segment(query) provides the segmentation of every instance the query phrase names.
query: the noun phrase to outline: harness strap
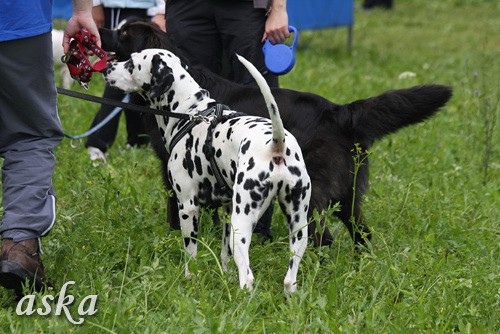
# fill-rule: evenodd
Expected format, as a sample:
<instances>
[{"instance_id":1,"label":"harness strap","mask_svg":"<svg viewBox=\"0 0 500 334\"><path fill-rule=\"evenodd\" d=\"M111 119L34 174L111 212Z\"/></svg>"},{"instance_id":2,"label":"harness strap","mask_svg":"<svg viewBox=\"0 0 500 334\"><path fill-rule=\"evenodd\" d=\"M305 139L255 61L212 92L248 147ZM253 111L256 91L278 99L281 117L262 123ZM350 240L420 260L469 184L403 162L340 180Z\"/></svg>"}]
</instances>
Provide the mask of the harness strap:
<instances>
[{"instance_id":1,"label":"harness strap","mask_svg":"<svg viewBox=\"0 0 500 334\"><path fill-rule=\"evenodd\" d=\"M229 119L237 117L245 116L245 113L232 113L227 115L223 115L223 110L229 110L230 108L222 104L217 104L214 117L212 119L208 128L206 139L206 144L204 147L204 153L208 158L213 172L217 182L219 185L222 191L230 197L232 197L232 188L228 184L225 179L222 175L220 169L217 164L215 158L215 150L213 146L213 135L214 129L216 125Z\"/></svg>"},{"instance_id":2,"label":"harness strap","mask_svg":"<svg viewBox=\"0 0 500 334\"><path fill-rule=\"evenodd\" d=\"M223 115L223 111L231 109L229 107L223 104L218 103L213 106L202 111L197 114L200 120L192 120L184 125L182 127L173 138L169 146L169 152L172 152L175 146L182 138L185 135L203 120L210 119L205 144L203 148L203 152L209 161L212 170L216 179L217 184L219 185L221 189L227 196L232 197L232 188L228 185L219 168L215 159L215 150L213 146L213 136L214 128L220 123L232 118L244 116L246 115L243 113L232 113L227 115Z\"/></svg>"},{"instance_id":3,"label":"harness strap","mask_svg":"<svg viewBox=\"0 0 500 334\"><path fill-rule=\"evenodd\" d=\"M180 129L174 136L169 146L169 152L173 152L172 151L175 146L182 138L187 133L198 124L201 122L199 121L192 121L184 124ZM215 113L213 112L215 111L218 104L215 105L196 114L202 118L208 119L206 117L210 116Z\"/></svg>"}]
</instances>

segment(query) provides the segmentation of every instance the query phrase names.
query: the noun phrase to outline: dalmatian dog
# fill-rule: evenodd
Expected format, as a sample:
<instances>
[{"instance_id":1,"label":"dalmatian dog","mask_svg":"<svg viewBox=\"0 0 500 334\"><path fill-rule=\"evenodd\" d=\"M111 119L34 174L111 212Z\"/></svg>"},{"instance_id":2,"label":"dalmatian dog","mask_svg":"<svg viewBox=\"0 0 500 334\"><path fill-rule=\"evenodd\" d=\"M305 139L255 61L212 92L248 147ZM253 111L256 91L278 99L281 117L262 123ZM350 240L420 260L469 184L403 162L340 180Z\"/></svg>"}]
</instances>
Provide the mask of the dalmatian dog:
<instances>
[{"instance_id":1,"label":"dalmatian dog","mask_svg":"<svg viewBox=\"0 0 500 334\"><path fill-rule=\"evenodd\" d=\"M155 116L163 142L170 155L167 174L178 200L180 220L185 249L190 256L197 255L197 238L200 207L226 207L231 214L230 223L224 224L221 257L224 270L233 254L238 271L240 288L252 289L254 280L249 259L249 248L253 229L263 213L276 197L288 222L291 256L284 282L285 292L294 292L297 287L296 278L299 264L307 246L307 216L311 191L311 183L300 148L295 138L283 127L278 108L270 89L262 76L252 64L242 57L238 58L255 79L265 99L270 119L244 115L232 110L221 110L206 90L202 89L189 74L185 65L172 53L163 49L147 49L138 53L134 53L128 61L110 63L104 73L105 79L109 84L126 92L139 92L152 108L190 115L205 115L210 121L193 122L165 116ZM214 114L209 111L218 109L219 113ZM186 264L186 276L190 274Z\"/></svg>"}]
</instances>

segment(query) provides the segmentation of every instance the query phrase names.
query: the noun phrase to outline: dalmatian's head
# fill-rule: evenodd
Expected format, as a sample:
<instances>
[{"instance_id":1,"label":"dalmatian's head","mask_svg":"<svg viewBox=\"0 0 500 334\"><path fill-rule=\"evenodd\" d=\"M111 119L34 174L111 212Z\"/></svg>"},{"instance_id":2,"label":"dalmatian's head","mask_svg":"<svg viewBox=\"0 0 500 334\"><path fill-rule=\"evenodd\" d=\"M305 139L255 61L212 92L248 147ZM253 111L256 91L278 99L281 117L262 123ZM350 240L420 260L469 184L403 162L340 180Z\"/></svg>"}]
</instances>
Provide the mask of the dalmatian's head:
<instances>
[{"instance_id":1,"label":"dalmatian's head","mask_svg":"<svg viewBox=\"0 0 500 334\"><path fill-rule=\"evenodd\" d=\"M128 61L120 62L110 62L103 73L107 83L126 92L137 92L141 93L151 100L159 98L173 88L174 84L181 76L185 77L187 72L179 58L169 51L161 49L147 49L138 53L133 53Z\"/></svg>"}]
</instances>

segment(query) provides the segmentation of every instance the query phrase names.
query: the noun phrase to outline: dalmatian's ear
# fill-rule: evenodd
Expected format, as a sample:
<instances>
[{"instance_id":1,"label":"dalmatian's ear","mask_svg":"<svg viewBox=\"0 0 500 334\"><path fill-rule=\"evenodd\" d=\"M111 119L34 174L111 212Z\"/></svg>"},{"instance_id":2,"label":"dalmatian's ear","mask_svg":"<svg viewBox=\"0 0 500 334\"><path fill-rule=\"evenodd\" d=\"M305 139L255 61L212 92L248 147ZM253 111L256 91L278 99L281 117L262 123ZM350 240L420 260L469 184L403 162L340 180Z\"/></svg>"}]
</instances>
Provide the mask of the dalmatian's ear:
<instances>
[{"instance_id":1,"label":"dalmatian's ear","mask_svg":"<svg viewBox=\"0 0 500 334\"><path fill-rule=\"evenodd\" d=\"M154 55L152 59L151 73L150 92L150 98L156 98L162 95L170 89L174 81L174 78L172 70L162 58L160 55Z\"/></svg>"}]
</instances>

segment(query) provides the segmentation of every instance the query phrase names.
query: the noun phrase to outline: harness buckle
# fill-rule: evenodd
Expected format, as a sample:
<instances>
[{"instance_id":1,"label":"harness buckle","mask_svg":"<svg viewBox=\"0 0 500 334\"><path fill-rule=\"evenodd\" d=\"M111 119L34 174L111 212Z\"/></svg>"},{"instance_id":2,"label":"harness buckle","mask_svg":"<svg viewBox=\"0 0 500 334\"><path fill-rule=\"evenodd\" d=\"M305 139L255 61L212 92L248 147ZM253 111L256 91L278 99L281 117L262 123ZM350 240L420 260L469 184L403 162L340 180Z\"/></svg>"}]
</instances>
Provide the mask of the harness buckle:
<instances>
[{"instance_id":1,"label":"harness buckle","mask_svg":"<svg viewBox=\"0 0 500 334\"><path fill-rule=\"evenodd\" d=\"M194 122L198 122L201 121L205 123L210 124L212 120L215 117L212 115L208 116L202 115L196 114L198 115L190 115L190 121Z\"/></svg>"},{"instance_id":2,"label":"harness buckle","mask_svg":"<svg viewBox=\"0 0 500 334\"><path fill-rule=\"evenodd\" d=\"M70 61L72 54L71 50L70 52L69 52L65 54L61 57L61 62L66 64Z\"/></svg>"},{"instance_id":3,"label":"harness buckle","mask_svg":"<svg viewBox=\"0 0 500 334\"><path fill-rule=\"evenodd\" d=\"M89 88L88 83L86 82L84 82L77 80L80 85L83 89L88 90Z\"/></svg>"}]
</instances>

